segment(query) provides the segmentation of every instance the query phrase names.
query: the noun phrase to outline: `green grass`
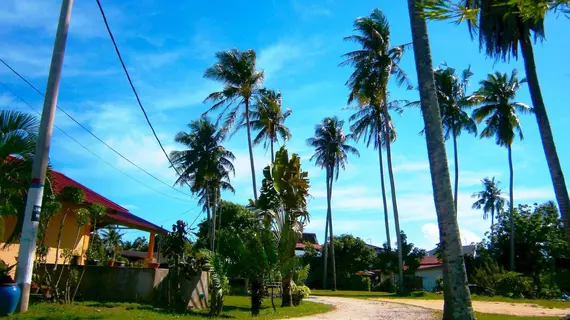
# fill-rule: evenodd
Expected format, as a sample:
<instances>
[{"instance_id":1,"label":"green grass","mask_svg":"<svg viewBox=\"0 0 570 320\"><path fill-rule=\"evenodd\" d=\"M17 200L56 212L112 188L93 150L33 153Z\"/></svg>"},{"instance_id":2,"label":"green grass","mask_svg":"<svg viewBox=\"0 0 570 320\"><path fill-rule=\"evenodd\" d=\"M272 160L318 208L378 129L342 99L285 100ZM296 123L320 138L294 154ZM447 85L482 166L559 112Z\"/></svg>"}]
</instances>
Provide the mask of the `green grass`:
<instances>
[{"instance_id":1,"label":"green grass","mask_svg":"<svg viewBox=\"0 0 570 320\"><path fill-rule=\"evenodd\" d=\"M387 298L408 299L443 300L443 296L438 294L427 292L413 292L406 295L399 295L383 292L350 291L344 291L340 290L336 291L324 290L311 290L311 294L319 296L332 296L356 298L366 299L373 298ZM515 299L499 296L495 296L493 297L472 295L472 299L476 301L504 302L507 303L521 303L534 304L548 308L561 308L563 309L570 308L570 302L566 302L555 300L527 299Z\"/></svg>"},{"instance_id":2,"label":"green grass","mask_svg":"<svg viewBox=\"0 0 570 320\"><path fill-rule=\"evenodd\" d=\"M478 320L558 320L561 318L559 317L534 317L516 316L508 315L492 314L478 313L477 311L476 316Z\"/></svg>"},{"instance_id":3,"label":"green grass","mask_svg":"<svg viewBox=\"0 0 570 320\"><path fill-rule=\"evenodd\" d=\"M208 318L207 310L196 311L185 314L175 314L147 305L128 303L112 303L83 302L70 305L63 305L48 303L39 303L31 306L27 313L14 315L8 319L12 320L19 319L64 320L103 319L135 319L139 320L162 319L203 319ZM281 300L275 298L276 312L271 308L271 299L264 299L264 303L258 319L282 319L303 316L331 311L333 306L305 301L298 307L280 308ZM233 319L251 319L250 306L250 297L229 296L225 298L224 311L220 318Z\"/></svg>"}]
</instances>

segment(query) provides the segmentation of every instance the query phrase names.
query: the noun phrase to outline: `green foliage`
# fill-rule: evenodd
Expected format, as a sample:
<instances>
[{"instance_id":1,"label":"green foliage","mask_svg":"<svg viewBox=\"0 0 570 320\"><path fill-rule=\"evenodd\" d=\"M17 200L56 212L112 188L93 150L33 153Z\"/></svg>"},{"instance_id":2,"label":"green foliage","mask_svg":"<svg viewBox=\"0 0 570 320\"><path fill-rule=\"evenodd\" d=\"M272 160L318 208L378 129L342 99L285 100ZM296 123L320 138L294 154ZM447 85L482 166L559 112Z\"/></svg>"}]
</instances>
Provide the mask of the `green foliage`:
<instances>
[{"instance_id":1,"label":"green foliage","mask_svg":"<svg viewBox=\"0 0 570 320\"><path fill-rule=\"evenodd\" d=\"M443 278L441 276L437 276L439 277L436 277L436 285L434 289L434 291L439 292L443 292L444 288L443 282Z\"/></svg>"},{"instance_id":2,"label":"green foliage","mask_svg":"<svg viewBox=\"0 0 570 320\"><path fill-rule=\"evenodd\" d=\"M277 142L279 137L286 143L291 138L291 132L284 124L285 120L292 114L290 108L283 112L282 105L281 93L273 90L265 89L260 89L259 94L255 98L254 108L250 113L250 122L252 129L260 131L253 141L254 145L259 145L262 141L264 144L264 148L267 148L274 143Z\"/></svg>"},{"instance_id":3,"label":"green foliage","mask_svg":"<svg viewBox=\"0 0 570 320\"><path fill-rule=\"evenodd\" d=\"M372 288L372 291L381 292L395 293L398 289L394 283L393 283L392 279L388 278L377 284Z\"/></svg>"},{"instance_id":4,"label":"green foliage","mask_svg":"<svg viewBox=\"0 0 570 320\"><path fill-rule=\"evenodd\" d=\"M91 203L88 208L90 217L93 221L97 221L104 217L106 214L106 208L104 205L97 203Z\"/></svg>"},{"instance_id":5,"label":"green foliage","mask_svg":"<svg viewBox=\"0 0 570 320\"><path fill-rule=\"evenodd\" d=\"M371 291L371 282L370 277L352 274L350 275L346 275L337 279L337 287L343 290L368 291Z\"/></svg>"},{"instance_id":6,"label":"green foliage","mask_svg":"<svg viewBox=\"0 0 570 320\"><path fill-rule=\"evenodd\" d=\"M84 208L80 208L76 210L75 211L76 219L78 227L81 227L86 225L90 223L91 219L89 210Z\"/></svg>"},{"instance_id":7,"label":"green foliage","mask_svg":"<svg viewBox=\"0 0 570 320\"><path fill-rule=\"evenodd\" d=\"M303 285L297 285L293 282L291 289L292 298L292 302L294 306L299 306L303 300L303 299L308 298L311 292L309 288L307 286Z\"/></svg>"},{"instance_id":8,"label":"green foliage","mask_svg":"<svg viewBox=\"0 0 570 320\"><path fill-rule=\"evenodd\" d=\"M298 285L302 285L307 279L309 275L310 271L310 264L306 264L305 266L301 266L295 269L293 273L293 282Z\"/></svg>"},{"instance_id":9,"label":"green foliage","mask_svg":"<svg viewBox=\"0 0 570 320\"><path fill-rule=\"evenodd\" d=\"M70 186L66 186L61 189L61 190L58 196L58 200L64 202L72 204L83 204L85 196L85 194L83 190L79 188Z\"/></svg>"},{"instance_id":10,"label":"green foliage","mask_svg":"<svg viewBox=\"0 0 570 320\"><path fill-rule=\"evenodd\" d=\"M210 316L219 316L223 309L224 299L225 294L229 293L229 281L226 275L226 267L222 257L220 255L205 249L199 252L203 265L203 269L210 272L210 280L212 284L210 311Z\"/></svg>"},{"instance_id":11,"label":"green foliage","mask_svg":"<svg viewBox=\"0 0 570 320\"><path fill-rule=\"evenodd\" d=\"M9 274L11 271L16 265L9 266L4 260L0 259L0 284L3 283L13 282Z\"/></svg>"},{"instance_id":12,"label":"green foliage","mask_svg":"<svg viewBox=\"0 0 570 320\"><path fill-rule=\"evenodd\" d=\"M401 230L401 241L403 261L405 266L407 266L407 270L404 270L404 275L410 276L415 275L415 273L420 264L421 259L427 255L426 251L415 247L413 243L408 243L406 234ZM388 249L388 245L384 243L382 252L378 257L375 263L375 268L379 269L386 272L398 273L399 268L397 259L397 249L392 251Z\"/></svg>"}]
</instances>

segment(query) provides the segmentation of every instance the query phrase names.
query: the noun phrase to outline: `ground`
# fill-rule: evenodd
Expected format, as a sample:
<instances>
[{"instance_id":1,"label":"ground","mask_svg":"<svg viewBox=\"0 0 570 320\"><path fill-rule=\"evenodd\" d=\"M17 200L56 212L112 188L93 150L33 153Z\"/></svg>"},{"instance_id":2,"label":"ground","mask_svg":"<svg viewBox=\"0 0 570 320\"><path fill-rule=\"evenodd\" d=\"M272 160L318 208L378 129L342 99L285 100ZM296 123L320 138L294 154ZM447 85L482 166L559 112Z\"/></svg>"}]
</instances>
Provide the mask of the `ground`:
<instances>
[{"instance_id":1,"label":"ground","mask_svg":"<svg viewBox=\"0 0 570 320\"><path fill-rule=\"evenodd\" d=\"M182 315L180 314L173 314L163 310L146 305L127 303L111 303L83 302L72 305L61 305L49 303L43 303L32 305L29 311L24 314L14 315L7 318L11 320L20 319L55 320L76 320L99 319L135 319L139 320L164 319L182 319L187 320L207 318L207 310L203 310ZM333 307L329 305L305 301L299 307L283 308L279 308L282 300L276 299L277 312L272 311L270 299L264 299L264 305L259 317L256 319L279 319L303 316L331 311ZM227 296L225 299L224 311L221 318L244 319L252 319L250 311L250 297Z\"/></svg>"},{"instance_id":2,"label":"ground","mask_svg":"<svg viewBox=\"0 0 570 320\"><path fill-rule=\"evenodd\" d=\"M350 298L332 297L309 297L310 301L321 303L335 305L335 311L322 314L313 315L301 318L297 318L294 320L340 319L385 320L433 320L437 319L436 313L422 308L393 303L389 303L381 301L367 300L358 300Z\"/></svg>"}]
</instances>

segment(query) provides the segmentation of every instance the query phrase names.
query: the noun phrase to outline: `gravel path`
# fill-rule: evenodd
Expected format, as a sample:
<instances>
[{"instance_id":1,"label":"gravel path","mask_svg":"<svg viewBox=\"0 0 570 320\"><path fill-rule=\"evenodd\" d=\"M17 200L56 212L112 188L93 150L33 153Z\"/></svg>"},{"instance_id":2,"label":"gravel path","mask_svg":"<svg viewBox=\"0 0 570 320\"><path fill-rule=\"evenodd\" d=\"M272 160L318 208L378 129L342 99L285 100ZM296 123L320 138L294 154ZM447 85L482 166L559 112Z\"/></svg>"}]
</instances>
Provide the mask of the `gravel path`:
<instances>
[{"instance_id":1,"label":"gravel path","mask_svg":"<svg viewBox=\"0 0 570 320\"><path fill-rule=\"evenodd\" d=\"M546 316L560 317L570 314L570 304L568 309L552 308L547 308L534 304L512 303L503 302L473 301L473 307L475 311L483 313L523 316L529 317ZM442 311L443 309L443 300L431 300L409 299L384 299L380 298L375 301L388 301L435 310Z\"/></svg>"},{"instance_id":2,"label":"gravel path","mask_svg":"<svg viewBox=\"0 0 570 320\"><path fill-rule=\"evenodd\" d=\"M375 320L379 319L386 320L435 320L436 318L432 312L423 308L381 301L348 298L330 297L321 297L311 296L309 300L315 302L329 304L335 306L335 310L327 313L311 316L299 318L295 318L295 320L340 319L350 319Z\"/></svg>"}]
</instances>

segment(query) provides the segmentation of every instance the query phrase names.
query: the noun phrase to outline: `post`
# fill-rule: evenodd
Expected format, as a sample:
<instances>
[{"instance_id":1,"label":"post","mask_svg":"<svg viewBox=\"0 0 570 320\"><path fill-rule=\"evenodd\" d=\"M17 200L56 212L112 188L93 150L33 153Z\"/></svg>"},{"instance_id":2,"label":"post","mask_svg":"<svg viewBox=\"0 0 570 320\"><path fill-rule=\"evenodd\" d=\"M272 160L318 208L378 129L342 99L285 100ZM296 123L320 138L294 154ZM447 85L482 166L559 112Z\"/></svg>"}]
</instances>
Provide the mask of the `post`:
<instances>
[{"instance_id":1,"label":"post","mask_svg":"<svg viewBox=\"0 0 570 320\"><path fill-rule=\"evenodd\" d=\"M151 232L149 237L149 241L147 253L147 266L151 263L153 262L154 255L155 237L155 232Z\"/></svg>"},{"instance_id":2,"label":"post","mask_svg":"<svg viewBox=\"0 0 570 320\"><path fill-rule=\"evenodd\" d=\"M41 209L44 183L46 175L55 111L58 95L60 79L73 0L63 0L58 25L47 84L38 137L33 164L31 185L29 187L21 235L16 274L16 281L21 288L20 312L25 312L28 308L31 280L33 269L33 260L36 243L36 237Z\"/></svg>"}]
</instances>

